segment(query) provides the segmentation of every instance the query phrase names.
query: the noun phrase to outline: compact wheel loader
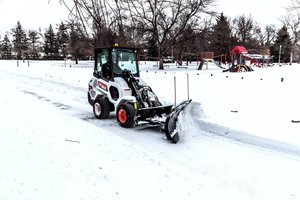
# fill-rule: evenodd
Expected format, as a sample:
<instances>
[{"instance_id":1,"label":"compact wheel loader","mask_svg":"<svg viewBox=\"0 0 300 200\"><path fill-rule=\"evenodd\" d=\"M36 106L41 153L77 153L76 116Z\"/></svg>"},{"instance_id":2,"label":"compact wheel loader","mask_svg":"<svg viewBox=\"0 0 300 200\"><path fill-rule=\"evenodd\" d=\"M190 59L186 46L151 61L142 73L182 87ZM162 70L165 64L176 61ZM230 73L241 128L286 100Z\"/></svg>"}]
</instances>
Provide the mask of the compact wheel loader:
<instances>
[{"instance_id":1,"label":"compact wheel loader","mask_svg":"<svg viewBox=\"0 0 300 200\"><path fill-rule=\"evenodd\" d=\"M88 85L88 101L93 108L94 116L99 119L104 119L109 117L110 112L115 112L119 125L125 128L131 128L138 125L148 123L161 126L161 130L165 132L167 139L174 143L178 142L180 138L176 125L177 120L180 113L191 101L191 99L187 100L176 106L170 105L163 105L153 91L140 77L137 59L138 49L121 47L115 46L116 47L100 48L94 49L95 57L95 62L93 76Z\"/></svg>"}]
</instances>

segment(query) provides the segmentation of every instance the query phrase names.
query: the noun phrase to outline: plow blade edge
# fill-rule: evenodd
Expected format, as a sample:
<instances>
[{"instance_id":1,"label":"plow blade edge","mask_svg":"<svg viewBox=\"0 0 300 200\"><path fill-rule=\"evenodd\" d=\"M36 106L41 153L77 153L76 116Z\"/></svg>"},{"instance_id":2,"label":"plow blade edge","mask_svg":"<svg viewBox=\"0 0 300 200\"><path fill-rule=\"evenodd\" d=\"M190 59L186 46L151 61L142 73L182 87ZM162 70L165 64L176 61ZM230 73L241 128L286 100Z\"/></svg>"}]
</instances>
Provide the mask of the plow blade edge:
<instances>
[{"instance_id":1,"label":"plow blade edge","mask_svg":"<svg viewBox=\"0 0 300 200\"><path fill-rule=\"evenodd\" d=\"M168 140L169 140L174 143L177 143L180 139L180 137L177 129L176 128L176 124L178 120L178 117L181 112L192 100L190 99L185 101L184 101L172 109L171 113L167 116L165 123L165 134Z\"/></svg>"}]
</instances>

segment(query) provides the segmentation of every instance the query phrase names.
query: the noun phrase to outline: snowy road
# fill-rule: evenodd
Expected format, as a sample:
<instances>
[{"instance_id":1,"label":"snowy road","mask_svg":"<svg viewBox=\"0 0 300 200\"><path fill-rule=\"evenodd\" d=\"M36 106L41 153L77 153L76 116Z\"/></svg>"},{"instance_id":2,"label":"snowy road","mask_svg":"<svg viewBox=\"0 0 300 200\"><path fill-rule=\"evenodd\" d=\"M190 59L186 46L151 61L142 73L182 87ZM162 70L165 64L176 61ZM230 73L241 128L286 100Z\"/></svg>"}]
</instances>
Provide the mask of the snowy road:
<instances>
[{"instance_id":1,"label":"snowy road","mask_svg":"<svg viewBox=\"0 0 300 200\"><path fill-rule=\"evenodd\" d=\"M71 184L70 188L75 189L70 181L80 182L78 190L72 191L72 199L98 199L114 199L117 192L121 199L198 199L202 197L208 199L299 199L300 195L298 188L300 184L300 159L299 155L253 145L213 134L202 129L200 122L204 114L200 102L192 102L181 116L179 123L181 130L182 139L180 143L175 145L169 143L157 129L140 127L130 130L119 127L113 115L107 120L97 120L93 118L92 110L86 99L86 88L92 69L80 68L74 69L57 67L46 64L28 67L22 66L18 68L9 63L7 67L0 64L0 83L3 96L1 98L1 122L14 125L16 129L10 129L4 123L1 127L1 154L1 163L0 188L0 199L9 199L16 191L9 190L11 185L21 192L17 198L25 194L27 198L38 199L38 193L50 193L49 183L56 194L51 196L47 199L69 199L64 192L64 184ZM15 186L11 177L20 178L9 174L14 172L11 167L16 168L21 165L20 160L25 161L25 170L35 166L31 171L20 173L23 179L33 179L26 176L41 176L49 178L43 169L47 171L47 167L62 168L63 173L57 175L53 170L52 178L44 185L42 180L28 182L24 181ZM108 186L96 179L99 161L108 160L104 165L110 168L109 175L115 174ZM58 132L70 129L77 135L68 133L64 140L74 145L82 145L76 151L68 146L55 142L55 137L60 137ZM81 169L75 167L78 173L78 178L65 177L71 164L78 165ZM29 151L26 145L22 144L22 140L31 143L42 143ZM30 185L41 184L45 186L44 190L37 192ZM29 152L30 159L23 159L19 158L24 150ZM46 147L57 145L57 151L47 152ZM102 153L102 158L97 161L97 153L106 149L106 156ZM25 132L35 137L15 135L21 133L25 126ZM57 162L54 156L59 151L64 152ZM26 119L24 123L12 122L16 114L16 120ZM37 109L42 109L43 115L36 117ZM96 138L85 138L86 130L91 132L89 136ZM40 126L53 127L48 130L43 130ZM61 178L65 181L56 186L57 182ZM108 135L97 134L97 132L108 132ZM99 190L100 187L108 188L108 191ZM13 143L8 147L6 139ZM123 169L115 167L119 165L123 167L129 165ZM4 187L6 181L12 184ZM85 196L83 192L89 192L89 196ZM73 153L79 154L75 159ZM47 138L51 143L44 142ZM30 187L30 192L24 191ZM41 162L49 163L44 166ZM84 155L88 152L91 156ZM49 125L44 121L50 121ZM81 159L86 160L82 164ZM80 187L85 188L81 192ZM40 131L44 136L39 135Z\"/></svg>"}]
</instances>

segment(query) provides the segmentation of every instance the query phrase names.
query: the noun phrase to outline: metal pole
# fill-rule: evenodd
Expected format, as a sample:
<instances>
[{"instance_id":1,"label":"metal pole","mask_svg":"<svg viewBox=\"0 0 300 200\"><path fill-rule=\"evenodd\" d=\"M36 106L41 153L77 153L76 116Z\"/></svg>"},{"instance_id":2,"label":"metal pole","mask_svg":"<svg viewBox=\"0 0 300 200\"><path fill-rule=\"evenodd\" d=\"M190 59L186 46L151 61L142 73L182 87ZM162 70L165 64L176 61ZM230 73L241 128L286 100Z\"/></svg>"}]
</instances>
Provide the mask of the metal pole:
<instances>
[{"instance_id":1,"label":"metal pole","mask_svg":"<svg viewBox=\"0 0 300 200\"><path fill-rule=\"evenodd\" d=\"M176 76L174 76L174 103L176 107Z\"/></svg>"},{"instance_id":2,"label":"metal pole","mask_svg":"<svg viewBox=\"0 0 300 200\"><path fill-rule=\"evenodd\" d=\"M189 74L187 72L187 91L188 99L190 99L189 96Z\"/></svg>"}]
</instances>

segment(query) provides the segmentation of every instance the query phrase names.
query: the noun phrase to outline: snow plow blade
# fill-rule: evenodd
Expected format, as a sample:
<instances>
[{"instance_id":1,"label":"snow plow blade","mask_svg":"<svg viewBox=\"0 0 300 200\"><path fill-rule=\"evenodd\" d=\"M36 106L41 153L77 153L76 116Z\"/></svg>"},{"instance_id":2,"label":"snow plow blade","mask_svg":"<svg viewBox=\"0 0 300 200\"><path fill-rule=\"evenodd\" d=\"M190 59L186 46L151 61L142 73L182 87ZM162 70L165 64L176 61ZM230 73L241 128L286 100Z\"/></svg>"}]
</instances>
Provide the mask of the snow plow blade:
<instances>
[{"instance_id":1,"label":"snow plow blade","mask_svg":"<svg viewBox=\"0 0 300 200\"><path fill-rule=\"evenodd\" d=\"M167 138L167 139L176 144L180 139L180 138L177 128L176 130L176 125L178 118L178 117L180 113L192 100L190 99L185 101L184 101L172 109L171 113L167 116L165 123L165 127L164 128L165 134Z\"/></svg>"}]
</instances>

